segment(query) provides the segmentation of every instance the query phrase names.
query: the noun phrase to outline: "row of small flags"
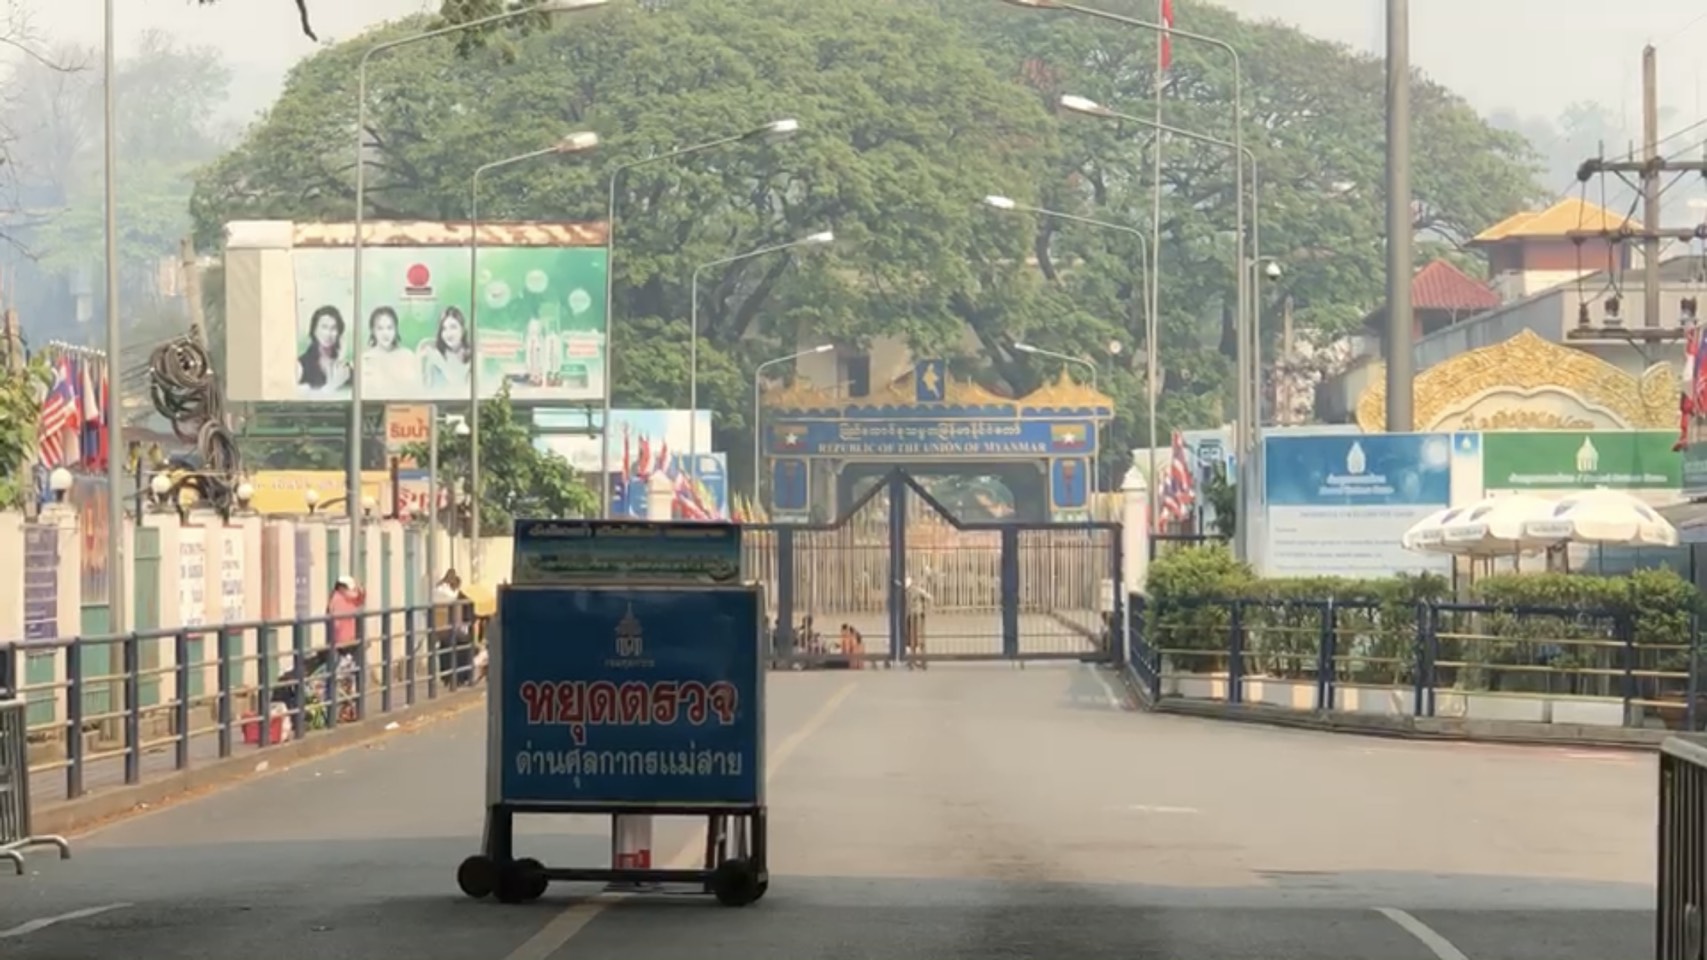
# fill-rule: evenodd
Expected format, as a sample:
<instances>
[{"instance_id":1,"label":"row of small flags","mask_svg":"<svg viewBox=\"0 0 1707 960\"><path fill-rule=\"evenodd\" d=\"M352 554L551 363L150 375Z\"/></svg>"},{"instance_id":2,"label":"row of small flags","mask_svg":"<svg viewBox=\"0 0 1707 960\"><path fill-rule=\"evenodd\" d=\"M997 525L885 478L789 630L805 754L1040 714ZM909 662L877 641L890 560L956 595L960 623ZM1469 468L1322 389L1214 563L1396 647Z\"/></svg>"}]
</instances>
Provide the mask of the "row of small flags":
<instances>
[{"instance_id":1,"label":"row of small flags","mask_svg":"<svg viewBox=\"0 0 1707 960\"><path fill-rule=\"evenodd\" d=\"M710 492L692 473L682 468L681 457L670 452L666 441L660 440L655 448L650 437L640 436L637 450L632 449L630 435L624 434L621 470L617 474L613 502L627 503L630 483L640 483L643 489L653 475L659 472L673 482L674 496L674 519L707 521L718 519Z\"/></svg>"},{"instance_id":2,"label":"row of small flags","mask_svg":"<svg viewBox=\"0 0 1707 960\"><path fill-rule=\"evenodd\" d=\"M66 355L60 357L51 364L53 381L43 398L38 419L37 450L39 463L46 469L82 467L92 470L105 469L110 453L105 420L110 398L110 381L104 363L86 358Z\"/></svg>"}]
</instances>

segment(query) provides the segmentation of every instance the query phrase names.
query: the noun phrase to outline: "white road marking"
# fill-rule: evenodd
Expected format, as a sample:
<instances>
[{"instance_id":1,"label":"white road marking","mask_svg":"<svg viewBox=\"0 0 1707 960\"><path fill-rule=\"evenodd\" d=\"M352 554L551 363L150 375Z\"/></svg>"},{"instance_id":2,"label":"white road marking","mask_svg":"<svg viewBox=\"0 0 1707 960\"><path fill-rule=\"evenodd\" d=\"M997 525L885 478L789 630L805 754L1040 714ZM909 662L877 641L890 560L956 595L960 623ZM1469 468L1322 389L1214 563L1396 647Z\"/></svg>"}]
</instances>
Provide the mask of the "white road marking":
<instances>
[{"instance_id":1,"label":"white road marking","mask_svg":"<svg viewBox=\"0 0 1707 960\"><path fill-rule=\"evenodd\" d=\"M55 916L31 920L9 929L0 930L0 939L21 937L61 923L84 919L133 906L129 903L117 903L102 906L87 908Z\"/></svg>"},{"instance_id":2,"label":"white road marking","mask_svg":"<svg viewBox=\"0 0 1707 960\"><path fill-rule=\"evenodd\" d=\"M1118 695L1111 683L1104 675L1103 671L1091 664L1088 669L1104 692L1108 703L1116 710L1124 710L1124 701Z\"/></svg>"},{"instance_id":3,"label":"white road marking","mask_svg":"<svg viewBox=\"0 0 1707 960\"><path fill-rule=\"evenodd\" d=\"M546 960L562 948L604 910L633 894L604 894L579 902L561 912L532 937L507 956L504 960ZM771 782L787 759L827 722L835 711L854 691L856 685L850 680L828 698L812 716L769 754L766 766L766 783ZM691 868L700 862L704 847L703 830L663 865L667 869Z\"/></svg>"},{"instance_id":4,"label":"white road marking","mask_svg":"<svg viewBox=\"0 0 1707 960\"><path fill-rule=\"evenodd\" d=\"M1440 960L1468 960L1467 956L1443 936L1408 912L1397 908L1381 907L1375 910L1386 917L1426 946Z\"/></svg>"},{"instance_id":5,"label":"white road marking","mask_svg":"<svg viewBox=\"0 0 1707 960\"><path fill-rule=\"evenodd\" d=\"M1143 814L1170 815L1198 815L1201 811L1196 808L1191 807L1160 805L1145 805L1141 804L1116 808L1122 811Z\"/></svg>"}]
</instances>

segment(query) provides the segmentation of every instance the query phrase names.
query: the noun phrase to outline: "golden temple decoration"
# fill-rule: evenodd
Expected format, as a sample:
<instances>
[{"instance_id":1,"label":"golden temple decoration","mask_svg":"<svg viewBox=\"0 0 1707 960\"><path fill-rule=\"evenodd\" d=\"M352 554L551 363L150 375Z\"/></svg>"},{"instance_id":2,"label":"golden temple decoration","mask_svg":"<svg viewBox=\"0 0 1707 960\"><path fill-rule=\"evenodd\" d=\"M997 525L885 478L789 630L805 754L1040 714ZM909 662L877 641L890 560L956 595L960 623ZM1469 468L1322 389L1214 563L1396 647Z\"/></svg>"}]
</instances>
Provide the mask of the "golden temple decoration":
<instances>
[{"instance_id":1,"label":"golden temple decoration","mask_svg":"<svg viewBox=\"0 0 1707 960\"><path fill-rule=\"evenodd\" d=\"M1638 378L1588 353L1548 341L1526 329L1505 342L1463 353L1428 368L1414 382L1414 423L1419 431L1478 429L1583 429L1592 425L1581 418L1544 411L1520 410L1479 412L1462 410L1469 401L1503 391L1526 396L1551 391L1570 395L1621 420L1624 429L1661 429L1676 426L1680 377L1673 363L1655 363ZM1385 430L1385 366L1378 364L1371 369L1372 383L1357 403L1356 420L1366 433Z\"/></svg>"},{"instance_id":2,"label":"golden temple decoration","mask_svg":"<svg viewBox=\"0 0 1707 960\"><path fill-rule=\"evenodd\" d=\"M766 408L785 410L871 409L901 407L976 408L980 407L1009 406L1054 409L1099 408L1112 409L1113 399L1093 388L1076 382L1064 371L1057 380L1019 398L1004 397L977 384L950 379L944 390L944 399L937 403L919 403L916 399L912 375L911 371L865 397L851 399L840 396L837 391L816 388L798 380L792 386L764 391L763 403Z\"/></svg>"}]
</instances>

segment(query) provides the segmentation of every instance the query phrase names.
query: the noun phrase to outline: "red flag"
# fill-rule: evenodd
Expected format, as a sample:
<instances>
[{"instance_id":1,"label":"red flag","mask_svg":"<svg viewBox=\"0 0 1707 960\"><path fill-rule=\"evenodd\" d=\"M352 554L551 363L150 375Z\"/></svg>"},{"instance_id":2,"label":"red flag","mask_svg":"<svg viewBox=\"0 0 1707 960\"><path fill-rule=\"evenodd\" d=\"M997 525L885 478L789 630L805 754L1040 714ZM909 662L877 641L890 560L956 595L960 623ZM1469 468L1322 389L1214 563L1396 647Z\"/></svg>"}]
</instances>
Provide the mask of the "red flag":
<instances>
[{"instance_id":1,"label":"red flag","mask_svg":"<svg viewBox=\"0 0 1707 960\"><path fill-rule=\"evenodd\" d=\"M1171 69L1172 59L1172 42L1171 31L1174 26L1174 11L1173 0L1159 0L1159 20L1163 30L1160 37L1159 68L1164 73Z\"/></svg>"}]
</instances>

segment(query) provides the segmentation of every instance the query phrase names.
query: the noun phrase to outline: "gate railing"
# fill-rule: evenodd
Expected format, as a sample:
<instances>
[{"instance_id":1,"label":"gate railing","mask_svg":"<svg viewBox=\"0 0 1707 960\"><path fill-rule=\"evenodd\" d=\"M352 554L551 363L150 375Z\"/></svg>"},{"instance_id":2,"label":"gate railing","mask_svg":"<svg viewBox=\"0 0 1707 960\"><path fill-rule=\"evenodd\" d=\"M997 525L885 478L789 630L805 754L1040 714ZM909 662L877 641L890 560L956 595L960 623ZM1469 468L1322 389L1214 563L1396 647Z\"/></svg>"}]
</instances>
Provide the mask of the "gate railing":
<instances>
[{"instance_id":1,"label":"gate railing","mask_svg":"<svg viewBox=\"0 0 1707 960\"><path fill-rule=\"evenodd\" d=\"M0 643L0 685L10 677L25 711L16 741L34 775L35 799L47 805L106 787L129 785L251 751L262 752L278 744L439 698L442 690L476 679L478 633L454 629L456 604L437 603L297 618L134 631L129 633ZM51 680L31 683L17 668L27 656L52 656L60 666ZM340 640L339 625L353 628Z\"/></svg>"},{"instance_id":2,"label":"gate railing","mask_svg":"<svg viewBox=\"0 0 1707 960\"><path fill-rule=\"evenodd\" d=\"M1131 599L1128 662L1138 691L1150 701L1189 700L1261 705L1303 711L1339 711L1376 715L1481 719L1592 726L1661 726L1692 732L1700 727L1701 669L1695 639L1641 629L1629 612L1571 607L1509 606L1441 602L1383 603L1332 598L1284 600L1210 599L1154 604L1136 596Z\"/></svg>"},{"instance_id":3,"label":"gate railing","mask_svg":"<svg viewBox=\"0 0 1707 960\"><path fill-rule=\"evenodd\" d=\"M1659 766L1659 833L1655 960L1701 960L1707 939L1704 935L1704 919L1707 915L1707 742L1700 738L1675 737L1663 743Z\"/></svg>"},{"instance_id":4,"label":"gate railing","mask_svg":"<svg viewBox=\"0 0 1707 960\"><path fill-rule=\"evenodd\" d=\"M901 596L918 590L932 619L930 656L948 658L1021 657L1029 654L1020 644L1020 634L1053 633L1057 649L1034 651L1041 656L1065 656L1081 647L1113 658L1122 647L1110 640L1124 620L1124 597L1112 587L1121 580L1120 527L1114 523L1036 523L960 521L900 470L871 489L836 522L820 524L748 524L743 526L743 577L764 584L778 650L793 651L802 630L834 638L842 623L853 623L868 639L888 638L866 648L871 659L902 658Z\"/></svg>"},{"instance_id":5,"label":"gate railing","mask_svg":"<svg viewBox=\"0 0 1707 960\"><path fill-rule=\"evenodd\" d=\"M25 872L24 850L39 846L57 846L62 859L70 857L69 843L63 838L55 836L35 836L32 829L30 784L26 737L26 705L21 699L0 700L0 860L10 860L21 877Z\"/></svg>"}]
</instances>

